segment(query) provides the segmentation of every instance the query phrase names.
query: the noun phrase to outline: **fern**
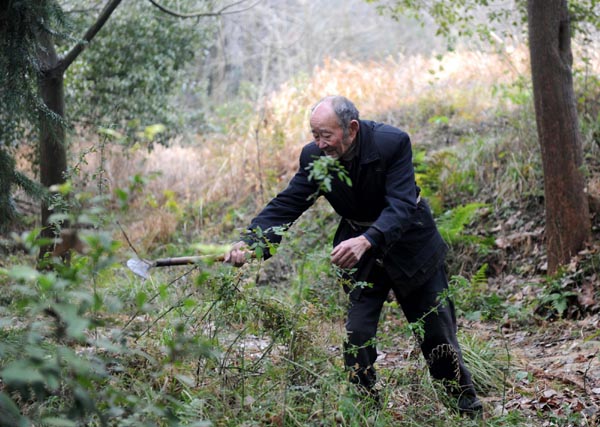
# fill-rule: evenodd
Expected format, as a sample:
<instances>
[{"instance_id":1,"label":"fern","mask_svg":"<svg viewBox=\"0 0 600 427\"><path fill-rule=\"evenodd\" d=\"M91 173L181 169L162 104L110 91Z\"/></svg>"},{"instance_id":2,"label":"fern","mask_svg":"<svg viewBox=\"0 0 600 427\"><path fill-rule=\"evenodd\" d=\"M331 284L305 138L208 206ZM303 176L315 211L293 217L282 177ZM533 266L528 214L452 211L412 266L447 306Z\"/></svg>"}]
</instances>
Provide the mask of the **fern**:
<instances>
[{"instance_id":1,"label":"fern","mask_svg":"<svg viewBox=\"0 0 600 427\"><path fill-rule=\"evenodd\" d=\"M465 226L471 223L476 217L480 209L488 207L488 205L483 203L470 203L470 204L459 206L445 213L440 217L438 219L438 227L442 235L448 243L457 243L461 241L469 241L478 240L473 236L467 236L463 235Z\"/></svg>"},{"instance_id":2,"label":"fern","mask_svg":"<svg viewBox=\"0 0 600 427\"><path fill-rule=\"evenodd\" d=\"M485 262L477 271L470 280L470 284L472 289L480 289L483 287L487 286L488 282L487 273L489 265Z\"/></svg>"},{"instance_id":3,"label":"fern","mask_svg":"<svg viewBox=\"0 0 600 427\"><path fill-rule=\"evenodd\" d=\"M506 301L495 293L488 290L488 281L487 274L489 266L486 262L474 273L470 279L460 275L452 276L450 282L451 296L455 301L457 311L460 315L472 320L491 320L500 318L506 310Z\"/></svg>"}]
</instances>

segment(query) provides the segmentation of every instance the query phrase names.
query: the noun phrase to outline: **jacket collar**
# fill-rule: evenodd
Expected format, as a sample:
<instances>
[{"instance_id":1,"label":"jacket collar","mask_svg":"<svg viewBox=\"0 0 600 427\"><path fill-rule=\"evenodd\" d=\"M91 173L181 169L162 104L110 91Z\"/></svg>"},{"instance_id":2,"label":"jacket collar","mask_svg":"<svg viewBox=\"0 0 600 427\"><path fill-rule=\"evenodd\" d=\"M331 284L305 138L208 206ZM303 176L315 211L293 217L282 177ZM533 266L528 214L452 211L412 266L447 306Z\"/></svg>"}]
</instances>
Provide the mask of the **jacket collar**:
<instances>
[{"instance_id":1,"label":"jacket collar","mask_svg":"<svg viewBox=\"0 0 600 427\"><path fill-rule=\"evenodd\" d=\"M359 120L360 125L358 137L360 164L366 164L380 159L380 154L374 142L373 137L374 130L373 129L375 122L371 121Z\"/></svg>"}]
</instances>

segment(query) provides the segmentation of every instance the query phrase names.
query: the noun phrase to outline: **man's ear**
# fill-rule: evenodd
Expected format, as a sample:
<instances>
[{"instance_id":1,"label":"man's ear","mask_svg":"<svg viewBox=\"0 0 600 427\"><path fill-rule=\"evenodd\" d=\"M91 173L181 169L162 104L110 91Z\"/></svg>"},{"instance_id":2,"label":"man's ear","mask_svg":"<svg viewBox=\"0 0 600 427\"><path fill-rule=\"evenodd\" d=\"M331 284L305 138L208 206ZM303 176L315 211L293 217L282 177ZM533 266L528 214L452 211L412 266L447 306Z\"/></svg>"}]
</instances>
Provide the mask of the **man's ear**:
<instances>
[{"instance_id":1,"label":"man's ear","mask_svg":"<svg viewBox=\"0 0 600 427\"><path fill-rule=\"evenodd\" d=\"M349 131L349 136L351 136L352 140L355 138L359 130L359 125L360 127L358 120L351 120L349 127L350 133Z\"/></svg>"}]
</instances>

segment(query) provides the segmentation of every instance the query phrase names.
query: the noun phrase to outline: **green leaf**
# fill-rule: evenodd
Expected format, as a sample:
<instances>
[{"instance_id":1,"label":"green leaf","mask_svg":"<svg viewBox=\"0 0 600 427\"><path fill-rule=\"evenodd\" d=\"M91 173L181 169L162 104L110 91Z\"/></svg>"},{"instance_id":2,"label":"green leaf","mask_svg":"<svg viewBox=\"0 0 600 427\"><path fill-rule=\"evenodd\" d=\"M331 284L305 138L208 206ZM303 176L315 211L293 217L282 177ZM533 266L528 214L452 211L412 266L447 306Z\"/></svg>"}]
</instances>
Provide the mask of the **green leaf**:
<instances>
[{"instance_id":1,"label":"green leaf","mask_svg":"<svg viewBox=\"0 0 600 427\"><path fill-rule=\"evenodd\" d=\"M126 190L119 188L118 187L115 191L115 194L120 201L122 202L126 202L128 198L128 193Z\"/></svg>"},{"instance_id":2,"label":"green leaf","mask_svg":"<svg viewBox=\"0 0 600 427\"><path fill-rule=\"evenodd\" d=\"M64 213L55 213L49 216L48 222L52 224L59 224L68 221L70 218L68 214Z\"/></svg>"},{"instance_id":3,"label":"green leaf","mask_svg":"<svg viewBox=\"0 0 600 427\"><path fill-rule=\"evenodd\" d=\"M77 427L77 423L75 421L71 421L71 420L54 417L47 417L40 420L42 421L42 425L52 427Z\"/></svg>"},{"instance_id":4,"label":"green leaf","mask_svg":"<svg viewBox=\"0 0 600 427\"><path fill-rule=\"evenodd\" d=\"M28 360L23 360L10 363L7 367L0 371L0 376L7 385L17 385L39 383L45 383L45 378L35 366Z\"/></svg>"},{"instance_id":5,"label":"green leaf","mask_svg":"<svg viewBox=\"0 0 600 427\"><path fill-rule=\"evenodd\" d=\"M84 338L84 332L89 325L90 321L78 313L78 307L71 304L60 304L54 308L59 312L61 320L67 325L66 333L70 337L78 339Z\"/></svg>"},{"instance_id":6,"label":"green leaf","mask_svg":"<svg viewBox=\"0 0 600 427\"><path fill-rule=\"evenodd\" d=\"M50 189L53 192L57 192L64 196L65 195L67 195L71 193L73 189L72 182L68 181L61 184L56 184L51 186Z\"/></svg>"},{"instance_id":7,"label":"green leaf","mask_svg":"<svg viewBox=\"0 0 600 427\"><path fill-rule=\"evenodd\" d=\"M123 134L113 129L102 127L98 127L98 131L100 134L113 139L116 140L120 140L124 138Z\"/></svg>"},{"instance_id":8,"label":"green leaf","mask_svg":"<svg viewBox=\"0 0 600 427\"><path fill-rule=\"evenodd\" d=\"M16 280L29 281L36 281L40 275L38 271L31 267L24 265L18 265L11 268L8 272L9 277Z\"/></svg>"},{"instance_id":9,"label":"green leaf","mask_svg":"<svg viewBox=\"0 0 600 427\"><path fill-rule=\"evenodd\" d=\"M153 125L147 126L144 130L144 136L148 141L152 141L156 136L157 135L166 131L166 127L162 124L155 124Z\"/></svg>"},{"instance_id":10,"label":"green leaf","mask_svg":"<svg viewBox=\"0 0 600 427\"><path fill-rule=\"evenodd\" d=\"M1 392L0 395L0 427L26 427L30 425L30 424L26 418L22 416L18 408L14 402L5 393Z\"/></svg>"},{"instance_id":11,"label":"green leaf","mask_svg":"<svg viewBox=\"0 0 600 427\"><path fill-rule=\"evenodd\" d=\"M91 216L85 213L83 213L77 217L77 223L80 224L85 225L89 225L93 226L98 224L98 220Z\"/></svg>"},{"instance_id":12,"label":"green leaf","mask_svg":"<svg viewBox=\"0 0 600 427\"><path fill-rule=\"evenodd\" d=\"M144 305L148 299L148 296L146 292L142 291L141 291L136 294L136 305L139 309L143 308Z\"/></svg>"},{"instance_id":13,"label":"green leaf","mask_svg":"<svg viewBox=\"0 0 600 427\"><path fill-rule=\"evenodd\" d=\"M449 123L449 118L446 116L434 116L430 118L429 118L428 122L432 124L440 125L443 124L448 125Z\"/></svg>"}]
</instances>

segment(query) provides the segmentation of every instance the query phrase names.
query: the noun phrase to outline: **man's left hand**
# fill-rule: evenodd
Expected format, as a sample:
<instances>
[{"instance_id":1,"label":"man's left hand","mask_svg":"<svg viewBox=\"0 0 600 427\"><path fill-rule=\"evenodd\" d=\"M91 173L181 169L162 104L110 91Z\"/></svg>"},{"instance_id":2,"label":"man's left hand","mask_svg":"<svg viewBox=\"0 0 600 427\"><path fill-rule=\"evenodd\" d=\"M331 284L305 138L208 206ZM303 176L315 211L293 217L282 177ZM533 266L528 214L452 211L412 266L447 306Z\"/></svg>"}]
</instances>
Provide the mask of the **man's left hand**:
<instances>
[{"instance_id":1,"label":"man's left hand","mask_svg":"<svg viewBox=\"0 0 600 427\"><path fill-rule=\"evenodd\" d=\"M371 243L363 236L359 236L357 237L348 239L339 243L333 250L331 253L331 262L341 268L350 268L356 265L367 250L371 248Z\"/></svg>"}]
</instances>

